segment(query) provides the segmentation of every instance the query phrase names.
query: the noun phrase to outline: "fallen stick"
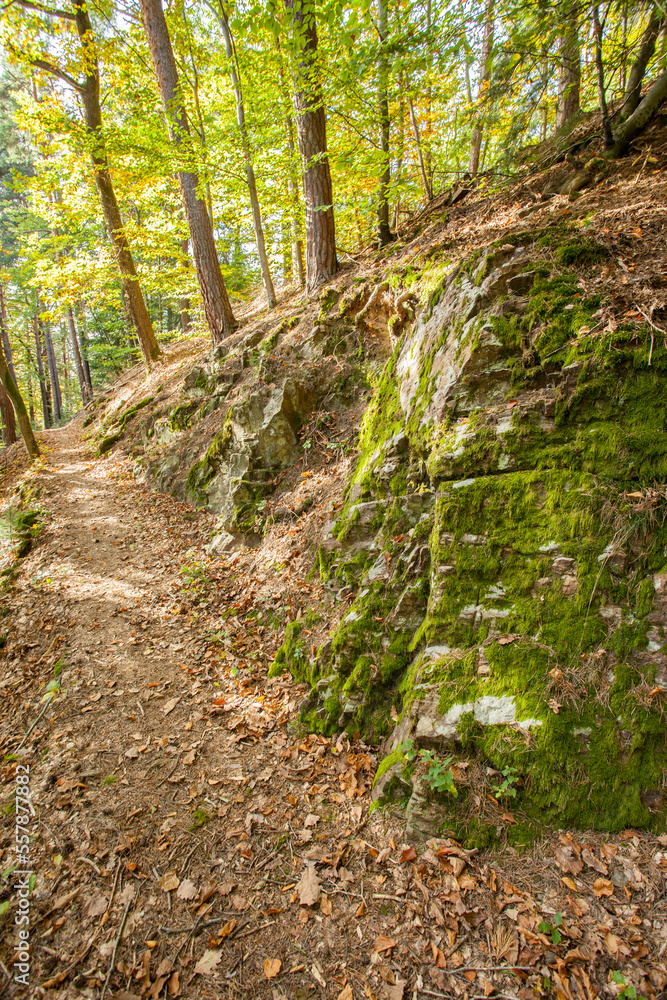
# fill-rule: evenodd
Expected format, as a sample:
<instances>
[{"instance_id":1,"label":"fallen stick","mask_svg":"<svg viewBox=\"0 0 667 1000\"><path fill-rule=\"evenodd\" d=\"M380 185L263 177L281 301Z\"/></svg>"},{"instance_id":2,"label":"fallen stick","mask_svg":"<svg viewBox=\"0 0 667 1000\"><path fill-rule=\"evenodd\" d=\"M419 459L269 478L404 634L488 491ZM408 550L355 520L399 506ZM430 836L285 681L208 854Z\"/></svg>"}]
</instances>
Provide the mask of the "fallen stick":
<instances>
[{"instance_id":1,"label":"fallen stick","mask_svg":"<svg viewBox=\"0 0 667 1000\"><path fill-rule=\"evenodd\" d=\"M133 901L132 899L129 899L125 909L119 930L114 946L106 978L101 995L101 1000L103 1000L107 990L113 970L115 965L115 961L118 949L129 911Z\"/></svg>"}]
</instances>

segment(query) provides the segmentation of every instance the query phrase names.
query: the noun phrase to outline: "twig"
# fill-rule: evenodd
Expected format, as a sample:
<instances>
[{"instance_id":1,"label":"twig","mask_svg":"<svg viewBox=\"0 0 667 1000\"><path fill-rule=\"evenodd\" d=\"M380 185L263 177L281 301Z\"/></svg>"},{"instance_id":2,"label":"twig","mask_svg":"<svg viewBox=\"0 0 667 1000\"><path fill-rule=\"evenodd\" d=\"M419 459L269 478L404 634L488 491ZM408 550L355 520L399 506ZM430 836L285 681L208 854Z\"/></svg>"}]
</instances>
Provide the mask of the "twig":
<instances>
[{"instance_id":1,"label":"twig","mask_svg":"<svg viewBox=\"0 0 667 1000\"><path fill-rule=\"evenodd\" d=\"M195 845L188 854L186 858L181 867L180 874L183 875L187 868L188 863L190 859L200 845L200 843L196 841Z\"/></svg>"},{"instance_id":2,"label":"twig","mask_svg":"<svg viewBox=\"0 0 667 1000\"><path fill-rule=\"evenodd\" d=\"M41 712L26 733L23 739L14 752L16 753L21 750L26 741L52 703L55 696L51 695L46 702Z\"/></svg>"},{"instance_id":3,"label":"twig","mask_svg":"<svg viewBox=\"0 0 667 1000\"><path fill-rule=\"evenodd\" d=\"M105 913L109 913L113 902L120 872L121 864L121 859L119 856L117 863L115 876L111 894Z\"/></svg>"},{"instance_id":4,"label":"twig","mask_svg":"<svg viewBox=\"0 0 667 1000\"><path fill-rule=\"evenodd\" d=\"M42 983L42 989L49 989L63 981L74 969L79 964L85 959L99 935L99 929L90 940L85 948L79 953L65 970L46 982Z\"/></svg>"},{"instance_id":5,"label":"twig","mask_svg":"<svg viewBox=\"0 0 667 1000\"><path fill-rule=\"evenodd\" d=\"M116 955L125 925L133 899L129 899L127 903L116 939L113 950L106 978L101 995L101 1000L103 1000L108 987L109 983L115 964Z\"/></svg>"},{"instance_id":6,"label":"twig","mask_svg":"<svg viewBox=\"0 0 667 1000\"><path fill-rule=\"evenodd\" d=\"M238 940L254 934L267 927L277 923L277 920L272 920L261 925L255 928L250 929L242 934L238 934L234 935L234 939Z\"/></svg>"},{"instance_id":7,"label":"twig","mask_svg":"<svg viewBox=\"0 0 667 1000\"><path fill-rule=\"evenodd\" d=\"M177 935L193 931L198 925L203 928L215 925L221 922L224 917L220 916L219 917L200 923L199 921L195 924L189 927L176 928L172 928L161 926L158 928L161 933L172 935Z\"/></svg>"},{"instance_id":8,"label":"twig","mask_svg":"<svg viewBox=\"0 0 667 1000\"><path fill-rule=\"evenodd\" d=\"M86 857L80 857L76 859L75 863L84 863L90 866L96 872L98 876L101 876L101 871L99 867L90 859Z\"/></svg>"}]
</instances>

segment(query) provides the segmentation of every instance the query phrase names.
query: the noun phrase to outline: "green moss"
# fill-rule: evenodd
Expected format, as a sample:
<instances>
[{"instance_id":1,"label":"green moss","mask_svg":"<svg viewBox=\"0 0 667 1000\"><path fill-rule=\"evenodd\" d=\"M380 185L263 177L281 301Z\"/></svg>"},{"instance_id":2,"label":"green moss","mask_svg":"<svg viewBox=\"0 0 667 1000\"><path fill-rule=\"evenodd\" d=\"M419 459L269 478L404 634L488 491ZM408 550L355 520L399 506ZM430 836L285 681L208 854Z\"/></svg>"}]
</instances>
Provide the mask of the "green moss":
<instances>
[{"instance_id":1,"label":"green moss","mask_svg":"<svg viewBox=\"0 0 667 1000\"><path fill-rule=\"evenodd\" d=\"M610 253L605 246L590 238L579 236L577 238L559 245L555 251L554 255L557 262L564 265L589 265L607 257Z\"/></svg>"}]
</instances>

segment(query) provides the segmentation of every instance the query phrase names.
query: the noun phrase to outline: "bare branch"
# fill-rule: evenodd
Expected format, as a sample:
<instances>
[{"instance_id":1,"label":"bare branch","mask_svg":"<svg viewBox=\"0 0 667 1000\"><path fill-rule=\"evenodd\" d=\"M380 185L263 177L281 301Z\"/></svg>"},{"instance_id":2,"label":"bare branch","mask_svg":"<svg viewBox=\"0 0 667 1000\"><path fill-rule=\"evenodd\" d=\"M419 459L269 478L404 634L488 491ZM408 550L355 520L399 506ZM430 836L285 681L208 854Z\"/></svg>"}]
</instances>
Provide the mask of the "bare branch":
<instances>
[{"instance_id":1,"label":"bare branch","mask_svg":"<svg viewBox=\"0 0 667 1000\"><path fill-rule=\"evenodd\" d=\"M35 0L12 0L13 3L17 3L26 9L35 10L48 15L54 16L74 22L76 19L73 13L60 9L46 7Z\"/></svg>"},{"instance_id":2,"label":"bare branch","mask_svg":"<svg viewBox=\"0 0 667 1000\"><path fill-rule=\"evenodd\" d=\"M9 50L13 55L27 60L32 67L40 69L63 81L79 93L84 93L85 87L64 71L54 64L47 60L42 58L27 56L16 47L12 45L8 45Z\"/></svg>"}]
</instances>

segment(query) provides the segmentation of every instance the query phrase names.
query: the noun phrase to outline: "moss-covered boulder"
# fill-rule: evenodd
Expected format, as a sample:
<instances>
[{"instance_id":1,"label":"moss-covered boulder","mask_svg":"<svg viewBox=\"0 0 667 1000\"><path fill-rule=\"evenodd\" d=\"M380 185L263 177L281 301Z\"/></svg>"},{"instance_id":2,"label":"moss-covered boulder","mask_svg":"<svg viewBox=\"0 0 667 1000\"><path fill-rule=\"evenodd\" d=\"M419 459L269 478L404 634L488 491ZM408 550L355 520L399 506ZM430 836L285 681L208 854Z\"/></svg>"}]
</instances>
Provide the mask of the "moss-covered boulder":
<instances>
[{"instance_id":1,"label":"moss-covered boulder","mask_svg":"<svg viewBox=\"0 0 667 1000\"><path fill-rule=\"evenodd\" d=\"M584 298L573 272L508 244L451 271L396 346L367 414L345 509L321 547L321 567L329 586L354 595L353 603L329 642L313 656L284 657L299 678L313 685L303 712L311 725L330 730L345 728L384 743L392 776L409 783L411 769L395 756L405 744L451 757L459 796L441 795L437 810L425 798L423 772L416 771L411 823L414 831L436 833L444 826L482 841L495 833L512 806L511 828L518 840L543 822L614 830L628 826L665 827L665 808L667 655L663 650L667 617L667 499L661 484L667 473L667 352L638 327L596 336L594 316L600 300ZM386 795L387 779L377 784L377 796Z\"/></svg>"}]
</instances>

